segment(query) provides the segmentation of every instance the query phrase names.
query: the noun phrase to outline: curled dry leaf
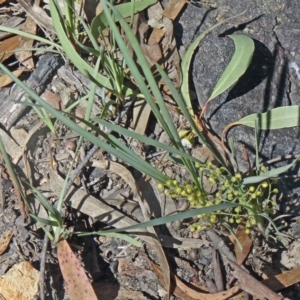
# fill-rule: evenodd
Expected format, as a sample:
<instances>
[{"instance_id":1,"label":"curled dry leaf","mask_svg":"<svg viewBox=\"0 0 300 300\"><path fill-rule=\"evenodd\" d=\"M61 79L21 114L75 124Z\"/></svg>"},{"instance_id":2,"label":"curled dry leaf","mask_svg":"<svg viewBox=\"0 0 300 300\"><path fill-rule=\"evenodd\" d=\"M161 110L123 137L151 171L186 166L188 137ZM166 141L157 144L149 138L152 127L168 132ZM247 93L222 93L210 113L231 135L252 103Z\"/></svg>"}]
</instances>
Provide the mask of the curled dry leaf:
<instances>
[{"instance_id":1,"label":"curled dry leaf","mask_svg":"<svg viewBox=\"0 0 300 300\"><path fill-rule=\"evenodd\" d=\"M233 296L239 291L239 287L235 286L228 290L214 294L208 294L205 287L197 286L193 285L189 286L179 279L176 275L171 272L172 283L171 290L174 295L180 298L187 300L225 300ZM158 278L163 281L163 277L161 267L156 264L150 260L149 261Z\"/></svg>"},{"instance_id":2,"label":"curled dry leaf","mask_svg":"<svg viewBox=\"0 0 300 300\"><path fill-rule=\"evenodd\" d=\"M245 233L245 226L243 225L239 225L236 232L236 238L237 239L233 238L234 248L237 260L237 264L240 265L242 264L248 255L251 249L252 245L252 241L249 236ZM238 239L239 243L235 240ZM240 247L241 244L242 250ZM239 244L240 242L240 246Z\"/></svg>"},{"instance_id":3,"label":"curled dry leaf","mask_svg":"<svg viewBox=\"0 0 300 300\"><path fill-rule=\"evenodd\" d=\"M88 278L84 270L79 261L73 252L66 240L61 240L57 245L57 251L58 259L61 271L65 282L67 293L71 300L84 300L82 299L96 300L98 299Z\"/></svg>"},{"instance_id":4,"label":"curled dry leaf","mask_svg":"<svg viewBox=\"0 0 300 300\"><path fill-rule=\"evenodd\" d=\"M9 230L4 233L6 234L3 234L0 238L0 255L6 250L8 246L13 235L13 232L10 228Z\"/></svg>"}]
</instances>

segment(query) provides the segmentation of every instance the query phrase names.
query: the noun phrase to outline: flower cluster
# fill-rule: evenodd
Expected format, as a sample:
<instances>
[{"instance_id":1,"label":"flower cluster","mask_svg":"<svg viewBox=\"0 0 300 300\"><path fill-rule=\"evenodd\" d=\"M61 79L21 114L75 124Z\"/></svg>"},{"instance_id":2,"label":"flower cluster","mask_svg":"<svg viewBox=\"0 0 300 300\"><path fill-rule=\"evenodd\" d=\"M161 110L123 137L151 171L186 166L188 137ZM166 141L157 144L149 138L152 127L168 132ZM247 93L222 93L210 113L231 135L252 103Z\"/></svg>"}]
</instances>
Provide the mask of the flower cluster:
<instances>
[{"instance_id":1,"label":"flower cluster","mask_svg":"<svg viewBox=\"0 0 300 300\"><path fill-rule=\"evenodd\" d=\"M243 183L242 175L239 173L232 175L223 167L217 168L210 162L203 164L195 164L198 171L198 184L189 180L187 180L181 184L176 180L169 179L164 184L160 183L158 187L164 190L165 195L170 195L174 200L187 199L191 207L196 208L200 208L229 202L233 202L240 205L234 208L198 216L198 221L190 226L191 232L212 226L220 221L225 221L231 224L239 224L243 222L246 227L246 233L250 233L252 227L261 222L261 213L269 215L275 215L277 208L276 200L273 200L273 195L278 193L278 189L272 187L275 183L275 181L266 180L255 185L248 186ZM202 186L205 178L214 188L212 193L206 191ZM267 171L263 166L259 172L263 173Z\"/></svg>"}]
</instances>

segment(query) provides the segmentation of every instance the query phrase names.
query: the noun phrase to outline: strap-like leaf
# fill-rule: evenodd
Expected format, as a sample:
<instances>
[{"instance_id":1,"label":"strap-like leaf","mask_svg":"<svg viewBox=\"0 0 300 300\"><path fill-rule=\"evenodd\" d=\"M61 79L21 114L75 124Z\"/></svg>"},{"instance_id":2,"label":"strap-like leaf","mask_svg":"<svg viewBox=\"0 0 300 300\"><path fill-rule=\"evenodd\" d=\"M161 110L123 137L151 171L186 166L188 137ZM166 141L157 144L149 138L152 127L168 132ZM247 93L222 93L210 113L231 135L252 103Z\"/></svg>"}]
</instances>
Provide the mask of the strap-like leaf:
<instances>
[{"instance_id":1,"label":"strap-like leaf","mask_svg":"<svg viewBox=\"0 0 300 300\"><path fill-rule=\"evenodd\" d=\"M209 101L215 98L237 82L240 77L244 74L251 62L254 50L254 44L253 40L249 37L244 35L239 34L235 34L235 35L228 36L234 41L235 45L235 52L230 62L217 83L211 95L208 100Z\"/></svg>"}]
</instances>

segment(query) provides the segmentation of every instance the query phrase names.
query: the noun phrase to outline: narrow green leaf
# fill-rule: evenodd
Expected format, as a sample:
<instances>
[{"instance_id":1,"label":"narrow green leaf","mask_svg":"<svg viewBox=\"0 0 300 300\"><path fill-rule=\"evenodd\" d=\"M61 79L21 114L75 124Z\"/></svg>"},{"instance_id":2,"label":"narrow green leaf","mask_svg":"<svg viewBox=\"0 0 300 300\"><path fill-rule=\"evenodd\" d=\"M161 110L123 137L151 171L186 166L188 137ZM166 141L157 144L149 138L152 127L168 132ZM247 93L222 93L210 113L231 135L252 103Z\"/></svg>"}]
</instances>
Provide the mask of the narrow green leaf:
<instances>
[{"instance_id":1,"label":"narrow green leaf","mask_svg":"<svg viewBox=\"0 0 300 300\"><path fill-rule=\"evenodd\" d=\"M234 84L244 74L251 62L254 50L254 41L250 37L243 35L239 34L235 34L228 37L233 39L235 46L235 52L230 62L217 83L211 95L207 101L210 101L222 93Z\"/></svg>"},{"instance_id":2,"label":"narrow green leaf","mask_svg":"<svg viewBox=\"0 0 300 300\"><path fill-rule=\"evenodd\" d=\"M206 30L202 33L191 43L186 52L182 60L181 65L182 80L181 82L180 91L185 103L187 108L190 112L191 115L193 116L192 106L189 91L189 76L190 66L194 51L198 46L202 39L211 31L220 25L224 23L245 13L245 11L242 13L227 19L221 22L214 25Z\"/></svg>"},{"instance_id":3,"label":"narrow green leaf","mask_svg":"<svg viewBox=\"0 0 300 300\"><path fill-rule=\"evenodd\" d=\"M9 75L11 79L15 81L17 85L21 87L29 96L43 107L50 113L59 120L71 129L83 136L89 141L100 148L109 153L117 157L126 163L127 163L138 170L161 182L164 182L169 178L151 165L145 161L140 158L135 152L131 151L129 155L120 150L125 145L119 141L119 145L117 145L117 149L109 144L111 141L111 137L104 132L101 132L102 136L107 140L105 141L100 139L76 124L59 111L55 110L52 106L47 103L8 70L4 65L0 63L0 68L5 74ZM111 142L115 143L114 141Z\"/></svg>"},{"instance_id":4,"label":"narrow green leaf","mask_svg":"<svg viewBox=\"0 0 300 300\"><path fill-rule=\"evenodd\" d=\"M191 43L184 56L181 63L181 67L182 81L180 89L181 94L185 103L186 107L189 111L189 113L193 116L194 114L192 110L192 106L189 88L190 90L189 77L190 67L191 61L193 57L194 52L198 46L201 40L211 31L215 28L223 23L224 22L220 22L206 30L201 34Z\"/></svg>"},{"instance_id":5,"label":"narrow green leaf","mask_svg":"<svg viewBox=\"0 0 300 300\"><path fill-rule=\"evenodd\" d=\"M181 220L197 216L197 215L210 213L215 211L229 209L240 205L237 203L223 203L223 204L206 207L202 208L194 209L180 213L175 214L151 220L151 221L144 222L134 225L123 228L107 230L108 231L103 231L104 233L111 232L121 232L131 230L148 227L151 226L156 226L161 225L178 220Z\"/></svg>"},{"instance_id":6,"label":"narrow green leaf","mask_svg":"<svg viewBox=\"0 0 300 300\"><path fill-rule=\"evenodd\" d=\"M294 127L300 125L300 106L296 105L294 106L280 107L272 109L264 113L257 113L249 115L241 119L240 120L229 125L230 127L236 125L244 125L255 129L255 121L257 118L260 129L265 130L269 130Z\"/></svg>"},{"instance_id":7,"label":"narrow green leaf","mask_svg":"<svg viewBox=\"0 0 300 300\"><path fill-rule=\"evenodd\" d=\"M34 193L41 204L51 215L60 226L62 226L63 221L60 213L45 197L40 191L33 187L34 186L29 185L33 192Z\"/></svg>"},{"instance_id":8,"label":"narrow green leaf","mask_svg":"<svg viewBox=\"0 0 300 300\"><path fill-rule=\"evenodd\" d=\"M253 184L258 183L262 181L270 178L274 178L283 173L287 171L298 161L300 157L299 157L290 164L285 166L273 169L263 174L258 176L254 176L248 177L243 179L243 184Z\"/></svg>"},{"instance_id":9,"label":"narrow green leaf","mask_svg":"<svg viewBox=\"0 0 300 300\"><path fill-rule=\"evenodd\" d=\"M112 92L116 95L116 92L113 86L110 82L108 78L103 75L98 73L94 78L92 75L94 70L88 63L84 61L79 54L75 51L74 47L65 33L64 28L62 24L63 20L61 20L59 13L57 1L53 0L49 2L52 20L56 31L57 36L66 55L75 66L80 72L96 82L101 86ZM130 89L126 89L126 95L132 94L134 92Z\"/></svg>"},{"instance_id":10,"label":"narrow green leaf","mask_svg":"<svg viewBox=\"0 0 300 300\"><path fill-rule=\"evenodd\" d=\"M53 220L52 220L41 218L32 214L30 214L31 217L37 221L42 224L47 225L54 227L58 227L60 226L57 221Z\"/></svg>"},{"instance_id":11,"label":"narrow green leaf","mask_svg":"<svg viewBox=\"0 0 300 300\"><path fill-rule=\"evenodd\" d=\"M91 24L91 31L94 37L97 39L99 35L99 32L109 26L109 23L104 12L102 12L94 18ZM115 8L123 18L131 17L132 13L132 4L133 3L129 2L128 3L120 4L121 5L116 5ZM154 4L158 1L156 0L145 0L141 1L135 1L134 8L134 14L141 11ZM116 15L115 18L115 22L118 22L120 19L120 17Z\"/></svg>"},{"instance_id":12,"label":"narrow green leaf","mask_svg":"<svg viewBox=\"0 0 300 300\"><path fill-rule=\"evenodd\" d=\"M259 124L258 119L256 119L255 124L255 161L256 171L257 175L259 171L259 132L260 128Z\"/></svg>"}]
</instances>

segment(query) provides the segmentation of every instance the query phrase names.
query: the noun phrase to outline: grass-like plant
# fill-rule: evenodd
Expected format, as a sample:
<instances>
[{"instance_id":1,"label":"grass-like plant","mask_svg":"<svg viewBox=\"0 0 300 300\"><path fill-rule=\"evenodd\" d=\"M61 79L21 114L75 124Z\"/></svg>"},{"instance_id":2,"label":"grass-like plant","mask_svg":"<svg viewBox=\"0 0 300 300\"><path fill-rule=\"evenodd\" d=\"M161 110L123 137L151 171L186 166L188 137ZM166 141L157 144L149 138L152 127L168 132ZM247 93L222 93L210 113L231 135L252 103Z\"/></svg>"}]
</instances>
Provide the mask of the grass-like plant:
<instances>
[{"instance_id":1,"label":"grass-like plant","mask_svg":"<svg viewBox=\"0 0 300 300\"><path fill-rule=\"evenodd\" d=\"M200 116L193 111L188 91L189 84L188 71L193 53L198 44L207 33L219 24L201 34L191 45L182 62L183 79L178 91L160 65L156 65L157 70L169 89L180 111L188 122L193 138L196 138L210 150L221 167L214 166L211 162L203 162L196 159L186 152L182 139L174 124L159 87L140 46L129 25L124 18L128 16L129 7L131 14L142 9L141 4L126 3L126 7L115 7L106 0L101 0L104 12L94 20L91 28L75 12L73 1L66 1L66 10L68 14L64 16L55 0L50 2L50 11L59 42L55 44L28 34L22 33L25 36L38 39L53 45L74 64L76 68L94 82L90 91L87 111L84 121L86 129L79 126L71 119L69 114L55 110L13 75L4 65L0 64L0 68L22 87L34 103L27 103L50 114L76 132L83 138L115 156L127 164L156 180L161 188L175 199L184 198L188 200L193 210L172 216L165 217L137 225L133 227L114 230L118 232L145 226L154 226L186 217L197 216L202 218L191 230L197 229L225 221L229 223L239 223L244 220L249 231L252 226L257 225L263 229L262 217L272 222L271 217L274 211L275 204L271 197L275 192L271 179L288 170L293 164L262 173L257 155L257 172L255 176L247 177L235 171L226 158L215 146L205 122L203 114L209 102L233 85L246 70L250 63L254 49L254 44L251 38L241 35L232 35L236 49L231 61L217 83ZM120 106L125 103L127 97L141 97L146 100L157 120L170 139L172 145L166 145L128 130L105 119L107 115L91 119L90 114L96 86L102 86L104 93L110 92ZM131 137L149 145L167 151L174 160L184 165L190 173L191 180L176 182L158 170L118 140L114 133ZM48 235L56 242L65 236L60 211L64 196L63 190L56 208L48 206L47 201L37 191L33 190L37 197L49 212L50 220L37 220L52 227L55 236ZM274 110L266 115L260 113L232 125L241 124L251 126L256 123L258 129L271 129L275 127L274 122L280 127L287 125L282 123L278 124L278 118L272 118ZM109 26L115 50L123 54L123 61L118 61L114 53L110 53L102 46L98 45L97 40L103 29ZM95 66L89 65L78 53L78 49L86 53L90 53L99 58ZM83 27L91 45L85 47L78 39L78 27ZM203 176L207 177L217 188L213 194L209 194L203 187ZM126 35L128 42L125 42L119 31L119 23ZM111 132L110 134L98 128L97 124L107 127ZM92 128L97 135L90 133L86 128ZM136 59L133 59L129 46L134 52ZM153 1L142 1L150 5ZM75 19L78 23L77 27L73 24ZM9 31L15 33L21 33L15 30ZM103 109L108 108L104 102ZM1 26L0 30L6 30Z\"/></svg>"}]
</instances>

